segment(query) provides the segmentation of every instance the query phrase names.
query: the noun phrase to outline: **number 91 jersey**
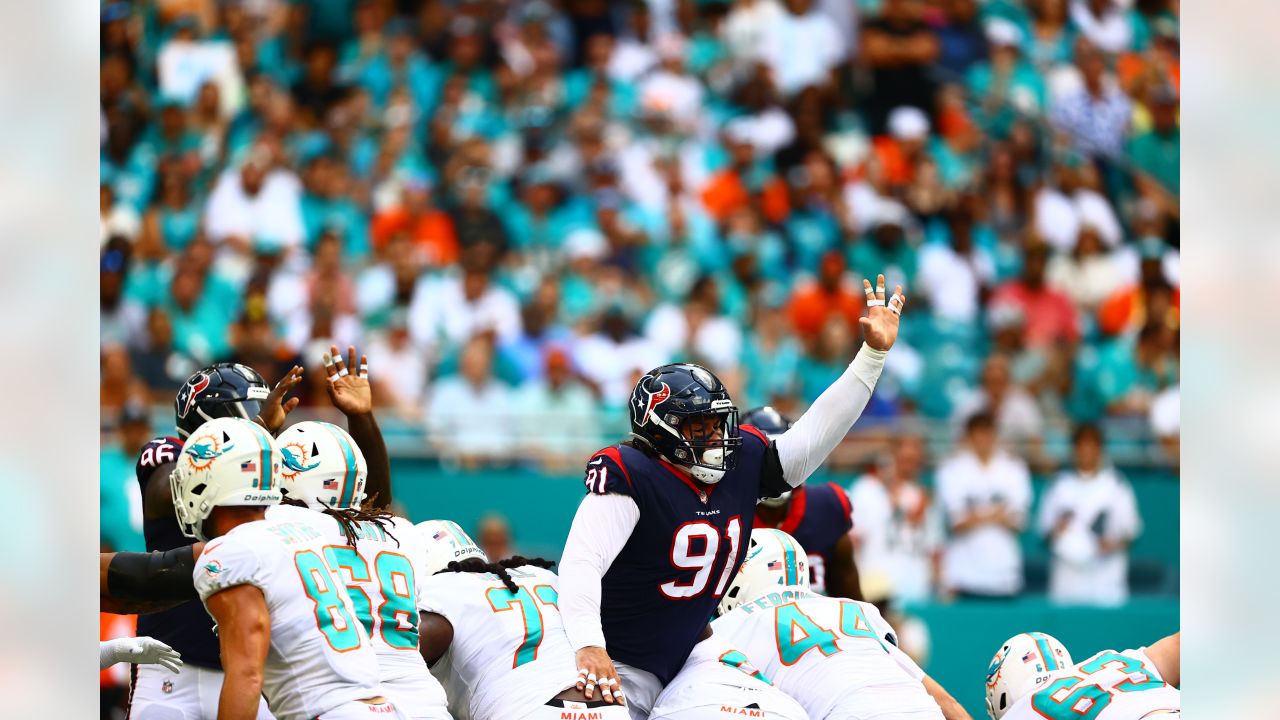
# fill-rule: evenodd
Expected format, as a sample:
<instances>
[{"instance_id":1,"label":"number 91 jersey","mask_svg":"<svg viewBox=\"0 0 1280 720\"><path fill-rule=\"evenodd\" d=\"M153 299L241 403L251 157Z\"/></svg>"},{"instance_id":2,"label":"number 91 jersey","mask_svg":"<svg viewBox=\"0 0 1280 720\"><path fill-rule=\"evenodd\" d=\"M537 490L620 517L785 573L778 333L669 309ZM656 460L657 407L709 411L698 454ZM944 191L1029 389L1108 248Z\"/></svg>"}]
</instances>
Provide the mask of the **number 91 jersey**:
<instances>
[{"instance_id":1,"label":"number 91 jersey","mask_svg":"<svg viewBox=\"0 0 1280 720\"><path fill-rule=\"evenodd\" d=\"M592 494L622 494L633 498L641 514L630 536L601 581L601 622L611 658L654 674L665 685L677 674L708 624L719 601L743 559L758 498L776 496L787 489L775 446L755 428L744 425L735 465L716 485L698 483L670 464L628 445L611 446L597 453L588 463L585 483Z\"/></svg>"},{"instance_id":2,"label":"number 91 jersey","mask_svg":"<svg viewBox=\"0 0 1280 720\"><path fill-rule=\"evenodd\" d=\"M253 585L262 591L270 616L270 646L265 664L263 692L274 715L283 718L317 717L345 703L380 695L378 662L364 628L358 623L349 595L327 563L323 553L327 540L310 524L271 519L241 524L224 536L208 542L192 573L195 587L206 607L210 596L239 585Z\"/></svg>"},{"instance_id":3,"label":"number 91 jersey","mask_svg":"<svg viewBox=\"0 0 1280 720\"><path fill-rule=\"evenodd\" d=\"M1050 674L1047 683L1035 692L1021 698L1005 716L1005 720L1128 720L1161 710L1180 710L1180 692L1160 678L1158 669L1142 649L1119 652L1110 650L1102 651L1085 661L1068 668ZM1005 662L1014 662L1017 658L1010 658Z\"/></svg>"}]
</instances>

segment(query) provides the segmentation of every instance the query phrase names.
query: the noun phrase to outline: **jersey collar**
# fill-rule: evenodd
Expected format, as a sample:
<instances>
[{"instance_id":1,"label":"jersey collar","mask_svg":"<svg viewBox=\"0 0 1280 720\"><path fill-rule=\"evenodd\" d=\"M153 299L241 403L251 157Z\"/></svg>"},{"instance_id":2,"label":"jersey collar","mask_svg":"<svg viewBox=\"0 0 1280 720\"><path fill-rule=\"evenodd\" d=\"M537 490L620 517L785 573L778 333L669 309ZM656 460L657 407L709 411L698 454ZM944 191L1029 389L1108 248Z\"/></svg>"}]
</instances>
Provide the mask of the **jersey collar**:
<instances>
[{"instance_id":1,"label":"jersey collar","mask_svg":"<svg viewBox=\"0 0 1280 720\"><path fill-rule=\"evenodd\" d=\"M712 492L716 485L712 485L700 483L694 480L678 468L661 457L655 458L673 475L684 484L695 492L705 505L709 500Z\"/></svg>"}]
</instances>

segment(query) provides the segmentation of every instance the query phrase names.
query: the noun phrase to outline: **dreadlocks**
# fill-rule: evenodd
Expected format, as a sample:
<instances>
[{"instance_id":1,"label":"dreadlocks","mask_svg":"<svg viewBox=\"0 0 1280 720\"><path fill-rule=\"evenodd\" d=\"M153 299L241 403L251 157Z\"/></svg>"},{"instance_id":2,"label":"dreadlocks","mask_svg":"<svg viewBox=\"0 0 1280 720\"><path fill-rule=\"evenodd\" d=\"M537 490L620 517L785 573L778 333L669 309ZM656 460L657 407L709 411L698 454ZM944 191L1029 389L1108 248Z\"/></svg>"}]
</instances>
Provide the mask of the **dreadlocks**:
<instances>
[{"instance_id":1,"label":"dreadlocks","mask_svg":"<svg viewBox=\"0 0 1280 720\"><path fill-rule=\"evenodd\" d=\"M521 556L515 556L510 558L496 562L486 562L478 558L473 557L460 561L451 561L446 568L435 573L452 572L490 573L497 575L507 590L514 594L520 591L507 570L527 565L548 569L554 566L556 562L540 558L528 558Z\"/></svg>"},{"instance_id":2,"label":"dreadlocks","mask_svg":"<svg viewBox=\"0 0 1280 720\"><path fill-rule=\"evenodd\" d=\"M337 509L326 506L320 511L334 518L340 526L349 546L354 548L359 534L358 524L362 522L369 522L378 527L399 546L399 541L390 530L394 516L386 510L352 509L353 508ZM281 500L281 504L302 507L308 507L306 503L301 500L286 496ZM377 496L373 495L365 507L375 507Z\"/></svg>"}]
</instances>

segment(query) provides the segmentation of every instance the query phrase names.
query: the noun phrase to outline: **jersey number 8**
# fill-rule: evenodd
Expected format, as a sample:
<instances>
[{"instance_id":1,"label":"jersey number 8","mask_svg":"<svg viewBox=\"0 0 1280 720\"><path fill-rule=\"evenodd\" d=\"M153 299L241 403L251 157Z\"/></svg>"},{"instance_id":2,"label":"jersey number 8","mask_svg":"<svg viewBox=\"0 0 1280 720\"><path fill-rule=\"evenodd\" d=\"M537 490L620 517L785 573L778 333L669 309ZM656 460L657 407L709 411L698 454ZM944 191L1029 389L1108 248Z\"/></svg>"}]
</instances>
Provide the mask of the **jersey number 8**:
<instances>
[{"instance_id":1,"label":"jersey number 8","mask_svg":"<svg viewBox=\"0 0 1280 720\"><path fill-rule=\"evenodd\" d=\"M414 572L409 560L403 555L387 551L380 552L374 559L373 564L382 601L374 609L372 600L358 584L371 582L368 562L351 546L326 546L324 552L330 566L341 576L340 568L346 568L353 582L346 585L357 617L372 639L375 625L383 640L390 647L402 650L416 650L419 645Z\"/></svg>"}]
</instances>

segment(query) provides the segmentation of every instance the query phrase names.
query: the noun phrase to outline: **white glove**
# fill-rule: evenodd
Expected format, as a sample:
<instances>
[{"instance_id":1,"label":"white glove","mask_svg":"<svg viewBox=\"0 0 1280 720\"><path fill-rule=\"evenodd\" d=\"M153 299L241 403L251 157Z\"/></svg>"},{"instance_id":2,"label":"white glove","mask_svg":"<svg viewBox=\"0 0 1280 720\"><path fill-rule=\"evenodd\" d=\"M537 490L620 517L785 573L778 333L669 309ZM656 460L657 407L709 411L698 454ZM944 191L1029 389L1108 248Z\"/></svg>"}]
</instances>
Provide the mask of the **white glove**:
<instances>
[{"instance_id":1,"label":"white glove","mask_svg":"<svg viewBox=\"0 0 1280 720\"><path fill-rule=\"evenodd\" d=\"M129 662L135 664L158 664L177 674L183 663L179 653L167 645L150 637L137 637L135 638L120 638L100 643L100 665L102 669L119 662Z\"/></svg>"}]
</instances>

